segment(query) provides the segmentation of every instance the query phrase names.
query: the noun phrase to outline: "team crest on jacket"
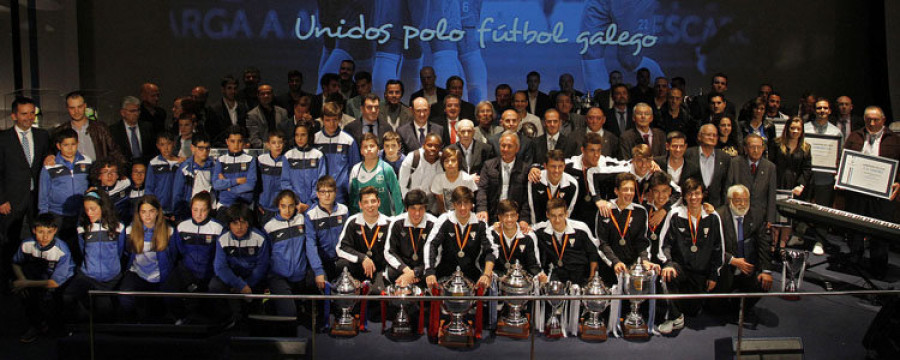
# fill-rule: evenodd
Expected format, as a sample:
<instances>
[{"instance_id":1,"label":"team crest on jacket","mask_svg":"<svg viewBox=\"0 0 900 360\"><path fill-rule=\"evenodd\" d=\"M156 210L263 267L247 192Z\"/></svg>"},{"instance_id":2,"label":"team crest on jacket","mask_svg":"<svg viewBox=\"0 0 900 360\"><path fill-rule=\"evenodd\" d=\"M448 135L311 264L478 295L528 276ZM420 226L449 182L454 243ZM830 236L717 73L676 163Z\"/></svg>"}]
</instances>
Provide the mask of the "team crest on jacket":
<instances>
[{"instance_id":1,"label":"team crest on jacket","mask_svg":"<svg viewBox=\"0 0 900 360\"><path fill-rule=\"evenodd\" d=\"M298 231L303 232L304 230L304 225L302 224L298 225L297 224L296 228Z\"/></svg>"},{"instance_id":2,"label":"team crest on jacket","mask_svg":"<svg viewBox=\"0 0 900 360\"><path fill-rule=\"evenodd\" d=\"M316 167L316 164L317 160L315 159L311 159L310 162L310 166L312 167Z\"/></svg>"},{"instance_id":3,"label":"team crest on jacket","mask_svg":"<svg viewBox=\"0 0 900 360\"><path fill-rule=\"evenodd\" d=\"M85 164L80 164L79 167L80 167L80 171L85 172L87 169L87 165Z\"/></svg>"},{"instance_id":4,"label":"team crest on jacket","mask_svg":"<svg viewBox=\"0 0 900 360\"><path fill-rule=\"evenodd\" d=\"M338 152L342 152L343 148L343 145L338 144L336 147L336 151Z\"/></svg>"},{"instance_id":5,"label":"team crest on jacket","mask_svg":"<svg viewBox=\"0 0 900 360\"><path fill-rule=\"evenodd\" d=\"M338 224L342 224L343 222L343 215L339 215L338 217L337 215L337 222Z\"/></svg>"},{"instance_id":6,"label":"team crest on jacket","mask_svg":"<svg viewBox=\"0 0 900 360\"><path fill-rule=\"evenodd\" d=\"M213 235L206 235L205 237L205 241L207 244L212 242L213 240Z\"/></svg>"},{"instance_id":7,"label":"team crest on jacket","mask_svg":"<svg viewBox=\"0 0 900 360\"><path fill-rule=\"evenodd\" d=\"M247 171L247 163L242 163L240 164L241 170L242 171Z\"/></svg>"},{"instance_id":8,"label":"team crest on jacket","mask_svg":"<svg viewBox=\"0 0 900 360\"><path fill-rule=\"evenodd\" d=\"M252 256L253 255L255 254L255 248L252 248L252 247L248 249L248 254Z\"/></svg>"}]
</instances>

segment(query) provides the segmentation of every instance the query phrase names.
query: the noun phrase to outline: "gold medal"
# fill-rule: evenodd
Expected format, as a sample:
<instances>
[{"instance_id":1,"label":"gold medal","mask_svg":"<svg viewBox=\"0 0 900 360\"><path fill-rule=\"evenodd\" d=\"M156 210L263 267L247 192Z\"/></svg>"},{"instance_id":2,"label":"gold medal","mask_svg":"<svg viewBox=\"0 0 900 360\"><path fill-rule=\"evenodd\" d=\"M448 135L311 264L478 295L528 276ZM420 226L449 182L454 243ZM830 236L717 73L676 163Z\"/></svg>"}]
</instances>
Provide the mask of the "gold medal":
<instances>
[{"instance_id":1,"label":"gold medal","mask_svg":"<svg viewBox=\"0 0 900 360\"><path fill-rule=\"evenodd\" d=\"M658 236L656 233L652 233L650 237L652 241L653 240L657 240Z\"/></svg>"},{"instance_id":2,"label":"gold medal","mask_svg":"<svg viewBox=\"0 0 900 360\"><path fill-rule=\"evenodd\" d=\"M626 240L624 239L620 239L619 241L619 245L621 246L625 246L626 244Z\"/></svg>"}]
</instances>

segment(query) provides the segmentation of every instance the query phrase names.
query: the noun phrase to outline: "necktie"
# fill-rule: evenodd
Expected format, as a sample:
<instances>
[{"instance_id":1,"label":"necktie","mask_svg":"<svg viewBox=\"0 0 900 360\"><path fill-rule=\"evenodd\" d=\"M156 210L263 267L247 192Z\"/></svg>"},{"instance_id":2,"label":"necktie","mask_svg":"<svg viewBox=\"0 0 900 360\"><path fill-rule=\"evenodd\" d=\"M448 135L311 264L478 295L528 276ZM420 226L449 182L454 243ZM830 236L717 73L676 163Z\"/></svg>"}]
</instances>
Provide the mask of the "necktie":
<instances>
[{"instance_id":1,"label":"necktie","mask_svg":"<svg viewBox=\"0 0 900 360\"><path fill-rule=\"evenodd\" d=\"M877 138L876 136L872 134L868 134L868 142L870 146L873 146Z\"/></svg>"},{"instance_id":2,"label":"necktie","mask_svg":"<svg viewBox=\"0 0 900 360\"><path fill-rule=\"evenodd\" d=\"M645 144L649 146L650 144L649 134L644 134L642 135L644 143Z\"/></svg>"},{"instance_id":3,"label":"necktie","mask_svg":"<svg viewBox=\"0 0 900 360\"><path fill-rule=\"evenodd\" d=\"M556 143L556 139L553 138L549 138L548 141L548 150L554 150L555 148Z\"/></svg>"},{"instance_id":4,"label":"necktie","mask_svg":"<svg viewBox=\"0 0 900 360\"><path fill-rule=\"evenodd\" d=\"M142 154L140 145L136 131L138 130L136 126L129 126L130 134L130 140L131 144L132 158L138 158L142 157Z\"/></svg>"},{"instance_id":5,"label":"necktie","mask_svg":"<svg viewBox=\"0 0 900 360\"><path fill-rule=\"evenodd\" d=\"M418 132L419 132L418 138L420 145L424 144L425 133L425 129L423 128L418 128Z\"/></svg>"},{"instance_id":6,"label":"necktie","mask_svg":"<svg viewBox=\"0 0 900 360\"><path fill-rule=\"evenodd\" d=\"M370 133L375 134L374 131L374 124L367 124L368 131L366 132Z\"/></svg>"},{"instance_id":7,"label":"necktie","mask_svg":"<svg viewBox=\"0 0 900 360\"><path fill-rule=\"evenodd\" d=\"M450 127L449 131L450 135L450 142L451 144L456 143L456 132L455 125L457 121L458 120L452 120L454 121L450 121Z\"/></svg>"},{"instance_id":8,"label":"necktie","mask_svg":"<svg viewBox=\"0 0 900 360\"><path fill-rule=\"evenodd\" d=\"M737 242L736 257L741 258L745 258L744 251L744 241L743 220L743 216L739 216L736 218L737 222Z\"/></svg>"},{"instance_id":9,"label":"necktie","mask_svg":"<svg viewBox=\"0 0 900 360\"><path fill-rule=\"evenodd\" d=\"M28 132L21 132L20 131L22 140L21 142L24 152L27 161L29 165L32 165L32 157L30 149L30 143L27 136Z\"/></svg>"},{"instance_id":10,"label":"necktie","mask_svg":"<svg viewBox=\"0 0 900 360\"><path fill-rule=\"evenodd\" d=\"M620 132L623 132L625 127L625 113L623 112L618 112L618 118L619 128Z\"/></svg>"},{"instance_id":11,"label":"necktie","mask_svg":"<svg viewBox=\"0 0 900 360\"><path fill-rule=\"evenodd\" d=\"M752 175L756 175L757 169L757 164L753 163L755 164L751 164L751 173Z\"/></svg>"}]
</instances>

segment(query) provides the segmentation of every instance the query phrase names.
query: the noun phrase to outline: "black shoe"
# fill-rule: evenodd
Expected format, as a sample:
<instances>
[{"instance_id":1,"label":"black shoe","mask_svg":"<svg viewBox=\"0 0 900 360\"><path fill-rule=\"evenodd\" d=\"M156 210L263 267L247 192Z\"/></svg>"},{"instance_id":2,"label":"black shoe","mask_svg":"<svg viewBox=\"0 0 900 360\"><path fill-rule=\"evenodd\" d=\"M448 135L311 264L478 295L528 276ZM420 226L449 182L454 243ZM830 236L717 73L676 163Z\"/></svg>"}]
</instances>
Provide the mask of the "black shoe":
<instances>
[{"instance_id":1,"label":"black shoe","mask_svg":"<svg viewBox=\"0 0 900 360\"><path fill-rule=\"evenodd\" d=\"M31 343L37 340L41 333L41 330L32 326L20 337L19 341L22 343Z\"/></svg>"}]
</instances>

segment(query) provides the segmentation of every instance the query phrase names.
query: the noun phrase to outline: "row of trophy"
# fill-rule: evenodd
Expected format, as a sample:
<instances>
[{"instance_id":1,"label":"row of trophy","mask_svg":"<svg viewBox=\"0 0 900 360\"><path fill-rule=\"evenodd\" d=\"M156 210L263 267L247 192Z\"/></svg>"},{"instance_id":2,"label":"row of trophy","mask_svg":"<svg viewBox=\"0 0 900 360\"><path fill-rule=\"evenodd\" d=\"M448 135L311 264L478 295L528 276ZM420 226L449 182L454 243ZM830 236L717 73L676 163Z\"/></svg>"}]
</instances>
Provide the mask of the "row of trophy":
<instances>
[{"instance_id":1,"label":"row of trophy","mask_svg":"<svg viewBox=\"0 0 900 360\"><path fill-rule=\"evenodd\" d=\"M457 347L472 346L475 336L472 326L466 318L476 301L469 299L442 301L440 308L449 315L449 321L438 330L438 343L446 346ZM391 302L398 309L388 335L394 338L414 337L420 333L412 325L410 313L421 300L425 290L411 283L404 286L392 285L387 287L385 294L402 297ZM522 315L529 300L514 299L505 301L504 313L497 322L496 334L513 338L528 338L532 332L530 315ZM603 341L607 339L607 328L601 317L610 304L610 300L587 300L582 302L585 310L579 320L578 331L582 339L590 341ZM587 295L592 296L613 294L597 273L583 287L555 280L547 282L540 287L541 293L549 296L572 295ZM536 282L517 261L499 280L499 292L505 296L526 296L535 291ZM797 291L803 276L807 253L800 251L784 251L782 255L785 267L783 284L785 293ZM654 276L653 272L637 262L624 274L623 293L630 295L645 295L650 293ZM353 336L358 334L360 319L350 313L358 301L338 299L334 301L341 313L333 322L331 334L337 336ZM625 317L623 324L623 336L627 339L646 339L650 336L649 326L640 313L640 306L643 300L630 300L630 311ZM440 295L456 297L469 297L476 294L476 289L472 281L468 280L458 268L449 278L440 283ZM565 333L563 322L565 300L553 298L546 300L551 310L543 330L545 338L561 338ZM361 283L354 279L345 268L340 277L335 281L333 290L336 295L359 295L362 288Z\"/></svg>"}]
</instances>

